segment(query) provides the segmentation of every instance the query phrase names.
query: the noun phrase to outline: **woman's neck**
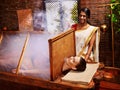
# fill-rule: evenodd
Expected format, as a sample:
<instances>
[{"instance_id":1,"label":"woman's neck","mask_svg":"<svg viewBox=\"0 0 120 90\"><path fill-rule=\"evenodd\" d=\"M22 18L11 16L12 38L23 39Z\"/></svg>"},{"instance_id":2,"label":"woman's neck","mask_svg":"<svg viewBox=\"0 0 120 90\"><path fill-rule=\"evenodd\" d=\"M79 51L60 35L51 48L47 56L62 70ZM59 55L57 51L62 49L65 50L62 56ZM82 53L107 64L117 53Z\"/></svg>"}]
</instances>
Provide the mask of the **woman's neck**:
<instances>
[{"instance_id":1,"label":"woman's neck","mask_svg":"<svg viewBox=\"0 0 120 90\"><path fill-rule=\"evenodd\" d=\"M87 23L81 23L83 24L79 23L77 27L77 29L83 30L88 28L89 26L89 24Z\"/></svg>"},{"instance_id":2,"label":"woman's neck","mask_svg":"<svg viewBox=\"0 0 120 90\"><path fill-rule=\"evenodd\" d=\"M62 71L65 71L71 69L66 62L65 64L64 62L63 69Z\"/></svg>"}]
</instances>

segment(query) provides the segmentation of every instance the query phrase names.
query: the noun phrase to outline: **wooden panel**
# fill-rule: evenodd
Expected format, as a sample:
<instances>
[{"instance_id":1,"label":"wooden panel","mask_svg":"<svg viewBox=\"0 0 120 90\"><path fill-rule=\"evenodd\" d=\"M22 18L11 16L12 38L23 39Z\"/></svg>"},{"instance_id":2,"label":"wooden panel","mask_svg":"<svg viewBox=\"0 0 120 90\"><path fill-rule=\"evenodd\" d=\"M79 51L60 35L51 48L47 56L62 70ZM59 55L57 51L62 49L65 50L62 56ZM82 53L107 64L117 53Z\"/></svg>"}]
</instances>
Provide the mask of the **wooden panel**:
<instances>
[{"instance_id":1,"label":"wooden panel","mask_svg":"<svg viewBox=\"0 0 120 90\"><path fill-rule=\"evenodd\" d=\"M48 81L40 79L28 77L23 76L9 73L0 72L0 89L5 90L17 90L15 89L20 90L80 90L81 88L81 87L75 84L74 85L61 83L60 82L58 83L59 82Z\"/></svg>"},{"instance_id":2,"label":"wooden panel","mask_svg":"<svg viewBox=\"0 0 120 90\"><path fill-rule=\"evenodd\" d=\"M32 13L31 9L27 9L23 10L17 10L18 19L19 27L20 32L22 30L23 31L27 31L25 30L29 31L33 31L33 24Z\"/></svg>"},{"instance_id":3,"label":"wooden panel","mask_svg":"<svg viewBox=\"0 0 120 90\"><path fill-rule=\"evenodd\" d=\"M62 72L62 67L64 60L65 57L75 56L75 34L73 30L69 30L59 35L58 36L51 39L49 39L50 53L50 59L51 69L50 67L51 71L51 80L55 80Z\"/></svg>"}]
</instances>

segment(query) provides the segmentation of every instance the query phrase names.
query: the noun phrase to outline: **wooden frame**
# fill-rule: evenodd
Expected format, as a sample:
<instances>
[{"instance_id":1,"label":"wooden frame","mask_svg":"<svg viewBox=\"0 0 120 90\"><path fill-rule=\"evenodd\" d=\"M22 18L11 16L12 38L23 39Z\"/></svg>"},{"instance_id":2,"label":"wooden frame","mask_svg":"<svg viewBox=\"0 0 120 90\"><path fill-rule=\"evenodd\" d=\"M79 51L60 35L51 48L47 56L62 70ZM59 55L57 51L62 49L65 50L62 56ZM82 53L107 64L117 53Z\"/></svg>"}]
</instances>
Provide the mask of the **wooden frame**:
<instances>
[{"instance_id":1,"label":"wooden frame","mask_svg":"<svg viewBox=\"0 0 120 90\"><path fill-rule=\"evenodd\" d=\"M23 76L18 74L14 74L5 72L0 72L0 81L1 85L0 86L1 88L6 85L5 82L6 83L8 83L9 83L9 84L9 85L7 84L7 88L10 88L11 86L10 84L16 84L14 85L17 87L16 85L19 84L18 86L22 85L22 87L24 86L26 87L27 85L35 87L44 88L53 89L51 90L55 89L54 90L60 89L61 90L62 88L66 89L70 88L68 89L75 88L81 88L78 86L76 87L76 85L70 85L69 87L69 84L64 85L64 83L60 83L58 79L61 76L62 72L62 67L64 60L65 56L66 57L74 56L75 54L75 34L74 30L69 30L67 31L62 33L53 38L49 39L49 43L50 59L50 68L51 80L49 81L47 80L43 80L39 78L34 78L27 76ZM3 83L2 84L3 80L5 83Z\"/></svg>"},{"instance_id":2,"label":"wooden frame","mask_svg":"<svg viewBox=\"0 0 120 90\"><path fill-rule=\"evenodd\" d=\"M68 30L70 31L67 31L59 35L58 36L51 39L49 39L50 56L50 62L51 80L53 80L57 79L62 72L62 66L64 62L64 58L66 57L75 56L76 52L75 47L75 34L73 30Z\"/></svg>"}]
</instances>

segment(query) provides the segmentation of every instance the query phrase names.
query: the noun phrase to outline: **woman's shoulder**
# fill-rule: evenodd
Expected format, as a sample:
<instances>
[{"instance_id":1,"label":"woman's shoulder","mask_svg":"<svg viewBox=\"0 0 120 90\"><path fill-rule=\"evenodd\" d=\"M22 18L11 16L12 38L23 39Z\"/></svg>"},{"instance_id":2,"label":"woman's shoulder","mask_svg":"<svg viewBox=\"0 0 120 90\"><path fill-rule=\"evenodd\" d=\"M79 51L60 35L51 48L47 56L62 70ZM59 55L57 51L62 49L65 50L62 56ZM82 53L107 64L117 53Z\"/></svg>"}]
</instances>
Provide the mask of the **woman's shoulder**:
<instances>
[{"instance_id":1,"label":"woman's shoulder","mask_svg":"<svg viewBox=\"0 0 120 90\"><path fill-rule=\"evenodd\" d=\"M79 24L75 23L73 24L71 25L73 26L77 26Z\"/></svg>"},{"instance_id":2,"label":"woman's shoulder","mask_svg":"<svg viewBox=\"0 0 120 90\"><path fill-rule=\"evenodd\" d=\"M90 25L91 27L96 28L100 28L98 26Z\"/></svg>"},{"instance_id":3,"label":"woman's shoulder","mask_svg":"<svg viewBox=\"0 0 120 90\"><path fill-rule=\"evenodd\" d=\"M95 30L101 29L97 26L90 25L91 30L92 29L97 29Z\"/></svg>"},{"instance_id":4,"label":"woman's shoulder","mask_svg":"<svg viewBox=\"0 0 120 90\"><path fill-rule=\"evenodd\" d=\"M77 23L73 24L72 23L71 28L74 30L76 30L78 25Z\"/></svg>"}]
</instances>

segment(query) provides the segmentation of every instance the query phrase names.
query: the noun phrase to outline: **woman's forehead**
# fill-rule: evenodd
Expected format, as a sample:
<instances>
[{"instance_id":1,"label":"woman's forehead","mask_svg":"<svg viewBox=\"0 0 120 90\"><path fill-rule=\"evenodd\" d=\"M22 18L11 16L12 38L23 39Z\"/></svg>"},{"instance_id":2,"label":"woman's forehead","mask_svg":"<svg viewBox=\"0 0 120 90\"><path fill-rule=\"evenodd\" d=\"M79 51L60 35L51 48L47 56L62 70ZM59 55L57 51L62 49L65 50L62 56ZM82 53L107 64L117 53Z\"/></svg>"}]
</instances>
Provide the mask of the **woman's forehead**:
<instances>
[{"instance_id":1,"label":"woman's forehead","mask_svg":"<svg viewBox=\"0 0 120 90\"><path fill-rule=\"evenodd\" d=\"M80 57L76 57L78 56L74 57L75 59L75 61L79 62L80 61Z\"/></svg>"},{"instance_id":2,"label":"woman's forehead","mask_svg":"<svg viewBox=\"0 0 120 90\"><path fill-rule=\"evenodd\" d=\"M80 61L80 57L77 56L73 57L73 56L69 58L76 61Z\"/></svg>"},{"instance_id":3,"label":"woman's forehead","mask_svg":"<svg viewBox=\"0 0 120 90\"><path fill-rule=\"evenodd\" d=\"M80 15L86 15L86 13L82 11L81 10Z\"/></svg>"}]
</instances>

